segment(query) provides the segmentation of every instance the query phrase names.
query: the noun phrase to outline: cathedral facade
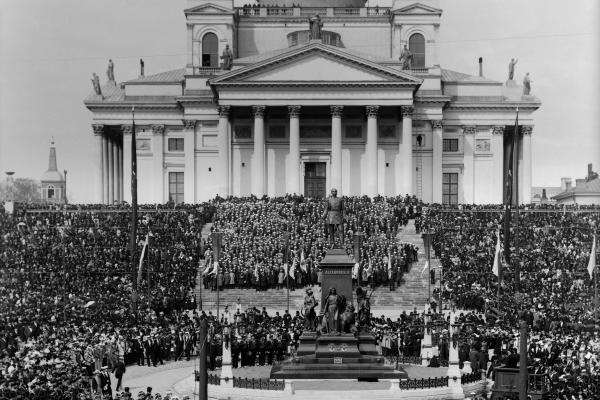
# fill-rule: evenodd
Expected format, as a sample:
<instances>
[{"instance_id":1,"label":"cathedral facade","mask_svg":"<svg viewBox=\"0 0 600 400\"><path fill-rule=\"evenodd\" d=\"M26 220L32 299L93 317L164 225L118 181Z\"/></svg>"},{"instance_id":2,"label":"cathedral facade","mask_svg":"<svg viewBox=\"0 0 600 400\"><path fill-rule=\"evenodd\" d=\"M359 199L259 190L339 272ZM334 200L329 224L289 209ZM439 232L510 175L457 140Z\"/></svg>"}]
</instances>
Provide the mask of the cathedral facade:
<instances>
[{"instance_id":1,"label":"cathedral facade","mask_svg":"<svg viewBox=\"0 0 600 400\"><path fill-rule=\"evenodd\" d=\"M200 202L217 196L276 196L293 193L322 198L333 187L342 195L414 195L429 203L498 203L503 202L510 145L515 131L518 135L519 197L521 202L531 199L531 138L534 112L542 105L539 100L511 80L501 82L488 79L481 72L476 76L444 69L438 57L438 34L442 16L438 0L395 0L392 7L368 7L361 0L262 0L260 6L234 7L233 0L189 0L184 12L187 26L187 64L181 69L145 76L142 68L139 77L118 84L112 79L103 85L98 82L84 102L93 115L92 126L97 148L94 162L98 203L130 201L132 129L136 134L138 194L139 203ZM519 111L519 130L514 129L517 106ZM135 126L131 113L135 106Z\"/></svg>"}]
</instances>

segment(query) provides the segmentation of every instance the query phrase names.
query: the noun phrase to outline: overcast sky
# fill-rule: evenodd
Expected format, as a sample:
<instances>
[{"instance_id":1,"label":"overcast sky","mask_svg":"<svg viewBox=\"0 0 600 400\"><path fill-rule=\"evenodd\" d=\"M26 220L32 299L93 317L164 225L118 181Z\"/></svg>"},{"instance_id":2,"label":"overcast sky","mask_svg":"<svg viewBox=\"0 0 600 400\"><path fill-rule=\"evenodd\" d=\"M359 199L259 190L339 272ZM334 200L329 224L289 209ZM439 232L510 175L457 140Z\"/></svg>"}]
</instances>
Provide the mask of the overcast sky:
<instances>
[{"instance_id":1,"label":"overcast sky","mask_svg":"<svg viewBox=\"0 0 600 400\"><path fill-rule=\"evenodd\" d=\"M183 0L0 0L0 171L16 170L16 177L39 178L47 168L49 144L53 137L56 143L59 168L68 170L68 195L71 202L92 202L94 190L93 139L90 113L81 102L92 90L90 76L96 71L104 82L108 57L114 59L117 82L137 78L139 58L144 58L147 75L185 66L186 34ZM533 135L533 186L558 186L562 176L585 177L587 163L593 163L596 171L600 170L600 22L600 0L581 0L570 2L553 0L441 0L443 12L439 40L440 62L443 68L477 74L477 57L484 57L484 76L504 83L507 75L507 64L511 57L519 57L515 78L520 83L525 72L530 72L533 81L532 91L544 104L536 113ZM379 1L383 7L392 1Z\"/></svg>"}]
</instances>

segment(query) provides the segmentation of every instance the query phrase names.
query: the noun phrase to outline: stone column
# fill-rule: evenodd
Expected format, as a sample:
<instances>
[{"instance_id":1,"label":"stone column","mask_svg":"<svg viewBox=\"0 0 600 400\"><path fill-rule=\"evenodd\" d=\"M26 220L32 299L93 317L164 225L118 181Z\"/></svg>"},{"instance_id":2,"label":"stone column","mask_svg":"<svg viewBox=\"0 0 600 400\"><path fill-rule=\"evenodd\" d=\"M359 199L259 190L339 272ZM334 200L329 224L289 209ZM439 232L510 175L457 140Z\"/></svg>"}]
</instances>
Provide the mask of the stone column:
<instances>
[{"instance_id":1,"label":"stone column","mask_svg":"<svg viewBox=\"0 0 600 400\"><path fill-rule=\"evenodd\" d=\"M195 156L196 142L195 140L196 136L195 129L197 120L183 120L184 129L183 133L184 135L184 202L190 204L196 203L196 167Z\"/></svg>"},{"instance_id":2,"label":"stone column","mask_svg":"<svg viewBox=\"0 0 600 400\"><path fill-rule=\"evenodd\" d=\"M153 136L152 140L153 142L152 147L154 156L153 159L154 194L154 201L158 203L164 203L164 175L163 171L164 155L164 135L165 125L152 125ZM184 198L186 191L184 187ZM184 174L184 183L185 181L185 172ZM185 139L184 140L184 148L185 146Z\"/></svg>"},{"instance_id":3,"label":"stone column","mask_svg":"<svg viewBox=\"0 0 600 400\"><path fill-rule=\"evenodd\" d=\"M299 119L301 106L295 105L292 106L288 106L290 139L289 146L289 164L290 170L288 174L289 185L287 191L291 194L300 194L300 146Z\"/></svg>"},{"instance_id":4,"label":"stone column","mask_svg":"<svg viewBox=\"0 0 600 400\"><path fill-rule=\"evenodd\" d=\"M119 177L118 173L119 169L118 164L118 143L113 136L112 143L112 148L113 168L113 172L112 176L113 182L112 181L113 191L113 202L118 201L119 187Z\"/></svg>"},{"instance_id":5,"label":"stone column","mask_svg":"<svg viewBox=\"0 0 600 400\"><path fill-rule=\"evenodd\" d=\"M261 198L265 193L265 145L264 122L264 118L265 106L253 106L252 110L254 117L254 152L252 172L253 177L254 177L252 193Z\"/></svg>"},{"instance_id":6,"label":"stone column","mask_svg":"<svg viewBox=\"0 0 600 400\"><path fill-rule=\"evenodd\" d=\"M95 198L95 202L99 204L104 203L104 194L103 196L104 188L104 177L103 154L104 145L103 142L104 140L103 135L104 129L104 125L100 124L94 124L92 125L97 148L95 150L95 162L97 166L96 181L97 179Z\"/></svg>"},{"instance_id":7,"label":"stone column","mask_svg":"<svg viewBox=\"0 0 600 400\"><path fill-rule=\"evenodd\" d=\"M123 125L121 126L123 137L123 201L131 204L131 160L132 141L132 137L133 125Z\"/></svg>"},{"instance_id":8,"label":"stone column","mask_svg":"<svg viewBox=\"0 0 600 400\"><path fill-rule=\"evenodd\" d=\"M118 199L121 203L123 200L123 181L124 177L123 172L123 143L121 143L121 144L118 148L118 177L119 181L118 188Z\"/></svg>"},{"instance_id":9,"label":"stone column","mask_svg":"<svg viewBox=\"0 0 600 400\"><path fill-rule=\"evenodd\" d=\"M522 171L522 186L519 191L521 194L521 202L527 204L531 203L532 168L532 157L531 150L532 152L531 140L532 126L521 126L522 138L522 144L523 164Z\"/></svg>"},{"instance_id":10,"label":"stone column","mask_svg":"<svg viewBox=\"0 0 600 400\"><path fill-rule=\"evenodd\" d=\"M230 113L230 106L221 106L218 108L219 116L218 137L219 157L220 157L218 167L219 172L218 175L221 182L219 186L219 195L226 197L231 194L231 180L230 176L231 160L230 162L231 154L230 125L229 119Z\"/></svg>"},{"instance_id":11,"label":"stone column","mask_svg":"<svg viewBox=\"0 0 600 400\"><path fill-rule=\"evenodd\" d=\"M331 123L332 128L331 151L331 181L332 183L331 188L336 188L339 194L343 196L342 185L342 134L341 119L343 112L343 106L330 106L332 122ZM376 123L376 115L377 111L375 111L375 125ZM377 144L375 136L375 148Z\"/></svg>"},{"instance_id":12,"label":"stone column","mask_svg":"<svg viewBox=\"0 0 600 400\"><path fill-rule=\"evenodd\" d=\"M366 106L367 124L366 155L366 174L362 174L366 179L366 194L370 197L375 197L378 193L378 169L377 146L377 114L380 106Z\"/></svg>"},{"instance_id":13,"label":"stone column","mask_svg":"<svg viewBox=\"0 0 600 400\"><path fill-rule=\"evenodd\" d=\"M109 164L108 153L109 147L107 134L105 132L102 136L103 168L103 203L108 205L109 201L109 181L110 183L109 174Z\"/></svg>"},{"instance_id":14,"label":"stone column","mask_svg":"<svg viewBox=\"0 0 600 400\"><path fill-rule=\"evenodd\" d=\"M193 24L187 24L187 55L186 72L189 74L193 74L194 53L193 50Z\"/></svg>"},{"instance_id":15,"label":"stone column","mask_svg":"<svg viewBox=\"0 0 600 400\"><path fill-rule=\"evenodd\" d=\"M493 202L499 204L503 203L503 190L504 184L503 179L504 157L504 145L503 140L504 130L504 126L493 126L492 131L491 149L493 156L493 176L491 176L493 188Z\"/></svg>"},{"instance_id":16,"label":"stone column","mask_svg":"<svg viewBox=\"0 0 600 400\"><path fill-rule=\"evenodd\" d=\"M401 161L402 190L401 189L400 195L413 194L413 164L412 141L412 117L414 110L414 106L401 106L402 120L402 142L400 151Z\"/></svg>"},{"instance_id":17,"label":"stone column","mask_svg":"<svg viewBox=\"0 0 600 400\"><path fill-rule=\"evenodd\" d=\"M432 168L432 202L440 204L442 203L442 188L443 166L443 126L441 120L431 120L432 128L432 161L433 159Z\"/></svg>"},{"instance_id":18,"label":"stone column","mask_svg":"<svg viewBox=\"0 0 600 400\"><path fill-rule=\"evenodd\" d=\"M108 199L107 204L113 204L114 198L114 171L113 150L114 144L112 138L107 137L107 150L108 156L107 154L108 172Z\"/></svg>"},{"instance_id":19,"label":"stone column","mask_svg":"<svg viewBox=\"0 0 600 400\"><path fill-rule=\"evenodd\" d=\"M473 204L474 202L474 138L476 131L476 127L472 126L463 126L463 136L464 140L463 145L464 162L463 185L463 202L466 204Z\"/></svg>"}]
</instances>

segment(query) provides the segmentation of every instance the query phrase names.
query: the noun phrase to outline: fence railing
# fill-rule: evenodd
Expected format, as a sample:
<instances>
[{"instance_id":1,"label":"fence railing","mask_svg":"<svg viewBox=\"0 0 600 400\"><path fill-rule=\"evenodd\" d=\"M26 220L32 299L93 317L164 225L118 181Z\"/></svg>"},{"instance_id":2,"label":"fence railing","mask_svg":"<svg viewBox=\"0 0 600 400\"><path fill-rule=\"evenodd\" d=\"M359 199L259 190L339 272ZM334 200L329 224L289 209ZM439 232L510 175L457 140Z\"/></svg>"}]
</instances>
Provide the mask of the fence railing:
<instances>
[{"instance_id":1,"label":"fence railing","mask_svg":"<svg viewBox=\"0 0 600 400\"><path fill-rule=\"evenodd\" d=\"M482 373L478 371L474 371L474 372L462 375L461 378L461 384L468 384L476 382L482 380Z\"/></svg>"},{"instance_id":2,"label":"fence railing","mask_svg":"<svg viewBox=\"0 0 600 400\"><path fill-rule=\"evenodd\" d=\"M438 377L434 378L408 379L400 380L399 385L400 389L404 390L419 389L426 389L442 387L447 387L449 379L448 377Z\"/></svg>"},{"instance_id":3,"label":"fence railing","mask_svg":"<svg viewBox=\"0 0 600 400\"><path fill-rule=\"evenodd\" d=\"M283 391L285 387L285 381L281 380L262 379L264 378L257 379L255 378L237 378L233 377L233 387L236 388L249 389L270 390Z\"/></svg>"},{"instance_id":4,"label":"fence railing","mask_svg":"<svg viewBox=\"0 0 600 400\"><path fill-rule=\"evenodd\" d=\"M213 385L220 385L221 380L219 375L213 374L207 374L207 378L208 384ZM199 381L200 379L200 372L196 370L194 373L195 375L195 381Z\"/></svg>"}]
</instances>

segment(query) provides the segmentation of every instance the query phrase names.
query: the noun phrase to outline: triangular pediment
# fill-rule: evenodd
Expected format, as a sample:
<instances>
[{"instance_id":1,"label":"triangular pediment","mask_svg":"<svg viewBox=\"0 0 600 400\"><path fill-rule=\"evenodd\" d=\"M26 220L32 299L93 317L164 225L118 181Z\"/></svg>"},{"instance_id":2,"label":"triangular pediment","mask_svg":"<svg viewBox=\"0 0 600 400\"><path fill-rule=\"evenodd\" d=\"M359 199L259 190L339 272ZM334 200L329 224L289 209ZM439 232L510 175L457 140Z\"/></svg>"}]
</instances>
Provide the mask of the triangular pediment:
<instances>
[{"instance_id":1,"label":"triangular pediment","mask_svg":"<svg viewBox=\"0 0 600 400\"><path fill-rule=\"evenodd\" d=\"M210 3L205 4L201 5L195 7L184 10L185 15L194 14L232 14L233 11L225 7Z\"/></svg>"},{"instance_id":2,"label":"triangular pediment","mask_svg":"<svg viewBox=\"0 0 600 400\"><path fill-rule=\"evenodd\" d=\"M399 9L394 10L394 13L399 14L436 14L441 15L443 10L419 3L416 3L411 5L403 7Z\"/></svg>"},{"instance_id":3,"label":"triangular pediment","mask_svg":"<svg viewBox=\"0 0 600 400\"><path fill-rule=\"evenodd\" d=\"M421 80L403 72L376 63L346 52L339 48L318 43L313 43L239 69L220 76L211 81L212 84L241 83L246 83L250 82L258 84L263 83L337 83L392 83L418 86Z\"/></svg>"}]
</instances>

